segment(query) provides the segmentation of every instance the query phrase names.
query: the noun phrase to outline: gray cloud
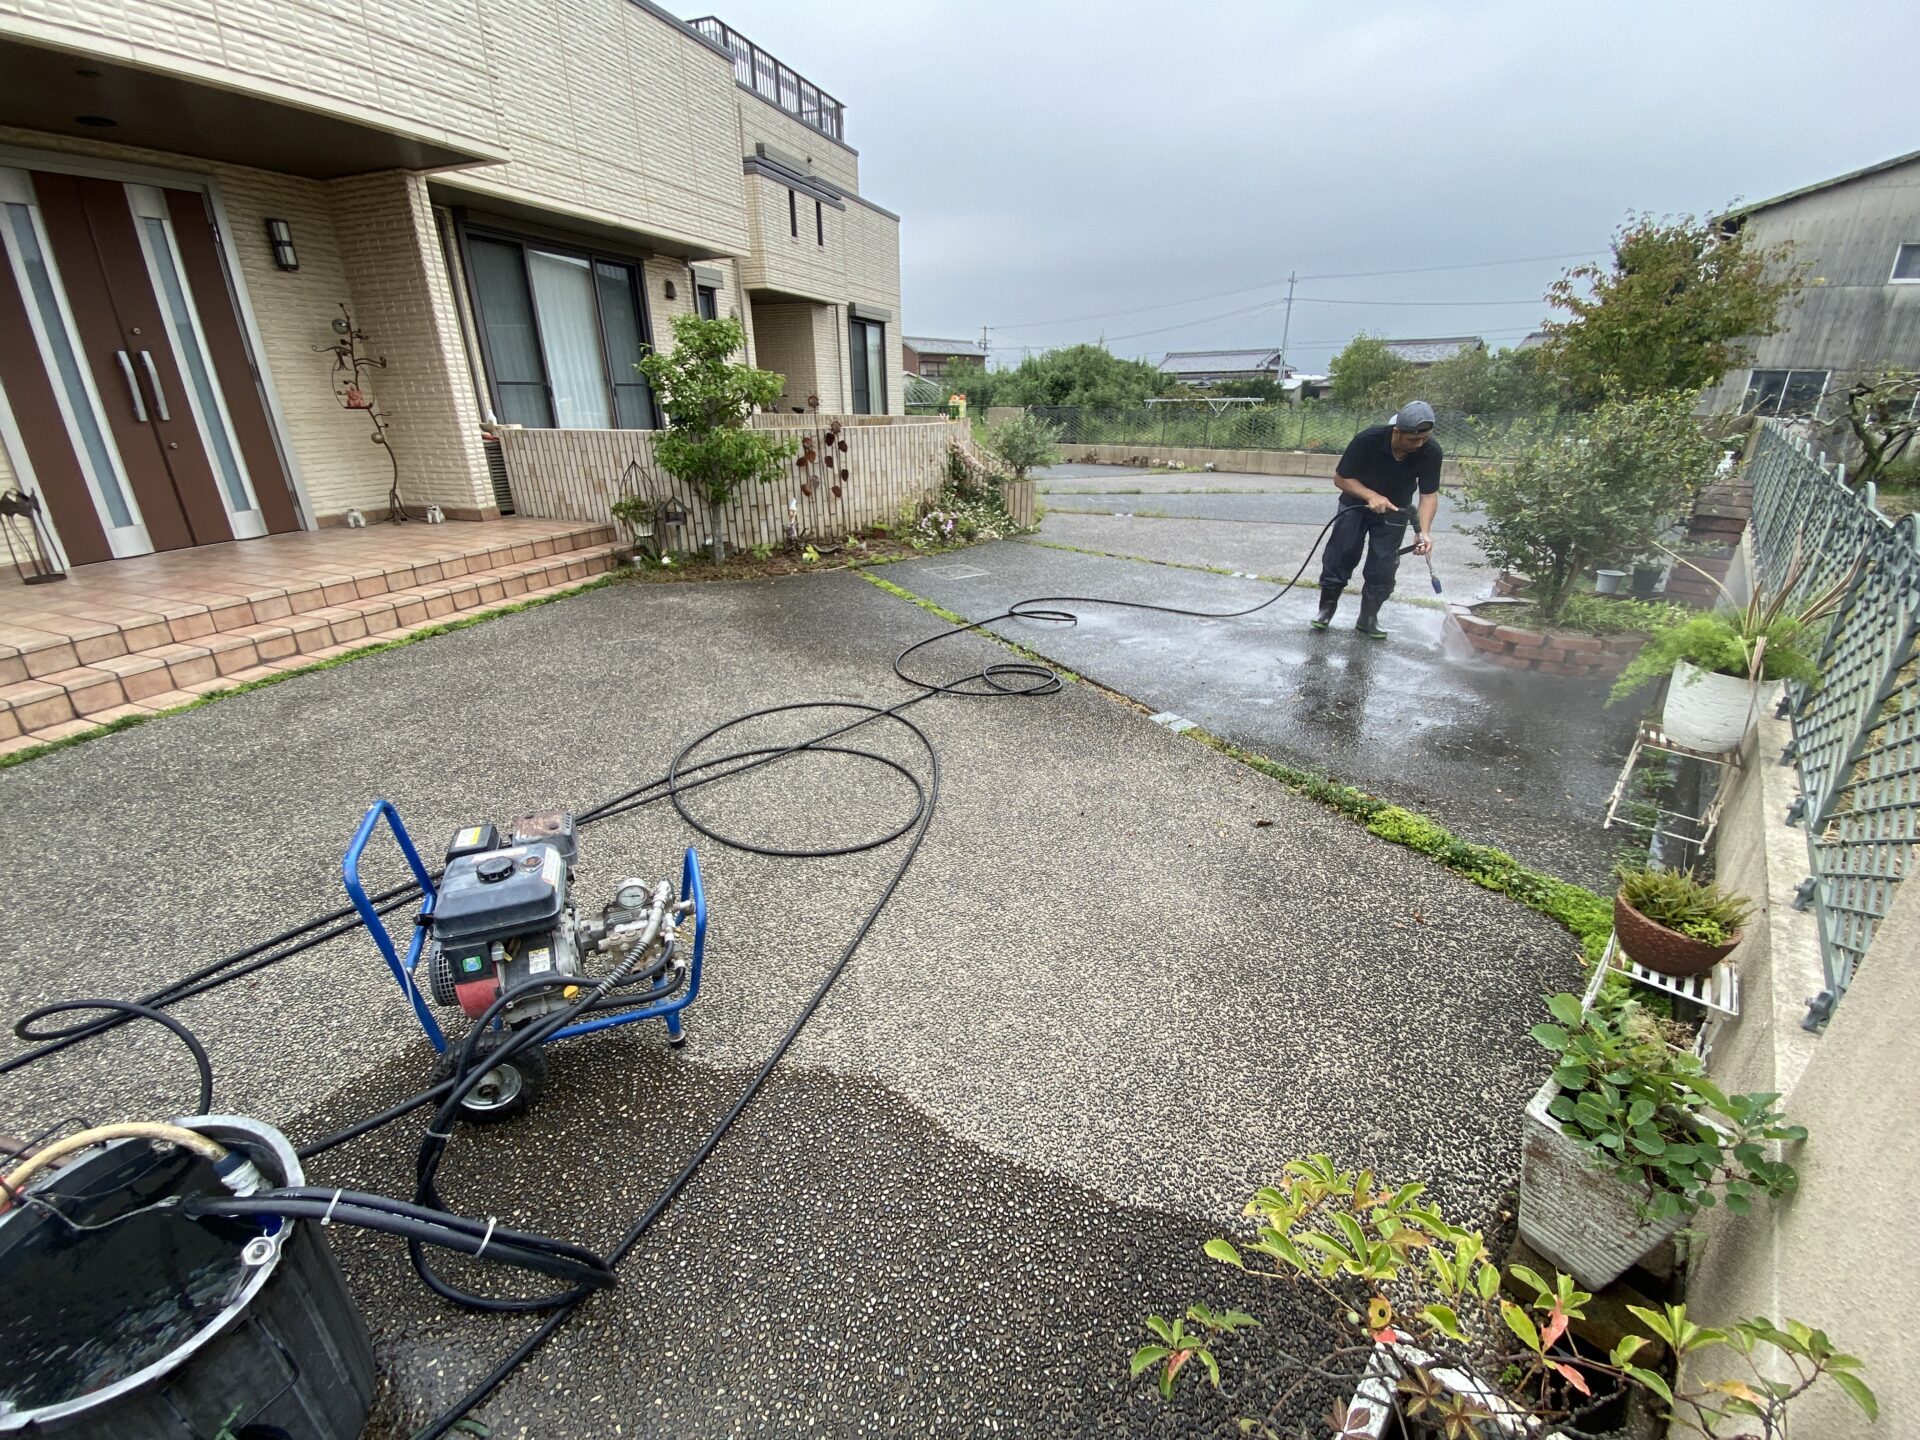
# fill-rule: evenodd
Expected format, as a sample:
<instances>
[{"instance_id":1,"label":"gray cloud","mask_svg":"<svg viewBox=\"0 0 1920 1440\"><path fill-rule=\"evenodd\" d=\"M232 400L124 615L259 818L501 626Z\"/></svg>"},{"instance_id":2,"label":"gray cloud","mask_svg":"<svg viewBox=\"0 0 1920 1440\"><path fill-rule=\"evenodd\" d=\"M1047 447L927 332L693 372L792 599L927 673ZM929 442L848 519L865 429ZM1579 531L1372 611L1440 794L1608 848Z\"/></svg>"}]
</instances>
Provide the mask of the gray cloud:
<instances>
[{"instance_id":1,"label":"gray cloud","mask_svg":"<svg viewBox=\"0 0 1920 1440\"><path fill-rule=\"evenodd\" d=\"M1910 81L1911 1L1547 4L1524 0L1448 4L1106 3L986 0L970 5L841 0L831 8L779 0L723 0L722 17L844 102L866 194L901 214L904 322L908 333L972 335L992 324L996 353L1017 359L1018 347L1107 337L1124 354L1280 341L1281 310L1225 314L1284 296L1287 271L1327 275L1602 252L1612 228L1632 210L1701 212L1795 187L1920 146L1920 95ZM1473 334L1510 345L1547 315L1537 298L1567 260L1301 284L1292 322L1290 359L1316 369L1358 329L1403 336ZM1196 303L1069 324L1027 324L1191 299ZM1278 287L1206 302L1195 298L1279 281Z\"/></svg>"}]
</instances>

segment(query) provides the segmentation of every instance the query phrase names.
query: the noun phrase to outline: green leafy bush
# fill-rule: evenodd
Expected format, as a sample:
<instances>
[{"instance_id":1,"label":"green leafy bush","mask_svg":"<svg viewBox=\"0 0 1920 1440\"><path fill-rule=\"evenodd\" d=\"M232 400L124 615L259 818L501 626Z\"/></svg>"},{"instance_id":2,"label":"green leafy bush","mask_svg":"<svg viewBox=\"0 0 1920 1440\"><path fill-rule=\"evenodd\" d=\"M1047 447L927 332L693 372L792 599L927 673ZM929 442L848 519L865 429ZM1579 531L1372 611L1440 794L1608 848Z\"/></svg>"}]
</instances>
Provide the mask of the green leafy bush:
<instances>
[{"instance_id":1,"label":"green leafy bush","mask_svg":"<svg viewBox=\"0 0 1920 1440\"><path fill-rule=\"evenodd\" d=\"M1014 480L1024 480L1029 470L1037 466L1057 463L1061 457L1057 443L1059 431L1055 425L1041 418L1024 413L987 426L984 447L1011 470Z\"/></svg>"},{"instance_id":2,"label":"green leafy bush","mask_svg":"<svg viewBox=\"0 0 1920 1440\"><path fill-rule=\"evenodd\" d=\"M1466 528L1493 564L1524 573L1533 580L1533 599L1545 621L1555 622L1574 591L1577 579L1596 564L1625 564L1656 552L1658 537L1713 473L1720 453L1693 418L1691 392L1607 402L1578 420L1571 433L1545 423L1516 428L1513 458L1504 464L1471 465L1462 496L1465 507L1484 519Z\"/></svg>"},{"instance_id":3,"label":"green leafy bush","mask_svg":"<svg viewBox=\"0 0 1920 1440\"><path fill-rule=\"evenodd\" d=\"M1697 612L1670 602L1607 598L1588 593L1576 592L1568 596L1558 616L1552 619L1550 628L1594 635L1607 635L1658 632ZM1549 624L1537 605L1530 604L1504 607L1499 610L1500 622L1521 627L1548 628Z\"/></svg>"},{"instance_id":4,"label":"green leafy bush","mask_svg":"<svg viewBox=\"0 0 1920 1440\"><path fill-rule=\"evenodd\" d=\"M1727 1095L1707 1079L1698 1057L1667 1045L1651 1012L1630 998L1585 1009L1572 994L1559 994L1547 1003L1554 1022L1534 1026L1532 1036L1557 1057L1552 1078L1561 1090L1547 1108L1566 1134L1583 1146L1594 1166L1643 1191L1647 1212L1656 1219L1692 1213L1723 1201L1732 1213L1746 1214L1757 1196L1777 1197L1793 1191L1798 1179L1791 1165L1768 1157L1767 1142L1805 1140L1805 1128L1784 1123L1773 1093Z\"/></svg>"},{"instance_id":5,"label":"green leafy bush","mask_svg":"<svg viewBox=\"0 0 1920 1440\"><path fill-rule=\"evenodd\" d=\"M1728 893L1716 885L1702 882L1689 871L1633 867L1620 870L1619 895L1635 910L1656 924L1711 945L1725 944L1738 934L1751 915L1751 905L1742 897Z\"/></svg>"}]
</instances>

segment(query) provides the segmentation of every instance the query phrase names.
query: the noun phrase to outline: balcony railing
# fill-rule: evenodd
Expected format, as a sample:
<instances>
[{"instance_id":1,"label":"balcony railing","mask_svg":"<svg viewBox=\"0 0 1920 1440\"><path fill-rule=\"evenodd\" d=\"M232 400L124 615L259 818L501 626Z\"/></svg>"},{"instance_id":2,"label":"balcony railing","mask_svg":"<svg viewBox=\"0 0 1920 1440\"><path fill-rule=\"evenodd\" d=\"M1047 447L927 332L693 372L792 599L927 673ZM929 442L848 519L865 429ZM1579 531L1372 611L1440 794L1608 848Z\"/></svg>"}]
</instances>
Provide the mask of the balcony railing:
<instances>
[{"instance_id":1,"label":"balcony railing","mask_svg":"<svg viewBox=\"0 0 1920 1440\"><path fill-rule=\"evenodd\" d=\"M712 15L689 22L697 31L721 45L732 56L737 82L821 133L837 140L844 140L844 108L842 104Z\"/></svg>"}]
</instances>

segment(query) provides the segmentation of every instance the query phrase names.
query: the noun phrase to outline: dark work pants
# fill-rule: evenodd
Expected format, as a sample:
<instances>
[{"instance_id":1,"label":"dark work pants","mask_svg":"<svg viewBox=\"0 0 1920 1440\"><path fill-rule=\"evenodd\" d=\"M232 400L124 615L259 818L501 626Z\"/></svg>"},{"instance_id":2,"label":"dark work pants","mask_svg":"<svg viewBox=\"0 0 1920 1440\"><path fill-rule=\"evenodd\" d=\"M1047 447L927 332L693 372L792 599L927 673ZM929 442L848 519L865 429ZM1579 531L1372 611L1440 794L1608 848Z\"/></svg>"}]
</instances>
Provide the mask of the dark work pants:
<instances>
[{"instance_id":1,"label":"dark work pants","mask_svg":"<svg viewBox=\"0 0 1920 1440\"><path fill-rule=\"evenodd\" d=\"M1360 505L1340 510L1330 532L1324 551L1320 582L1323 593L1336 592L1345 587L1365 551L1362 589L1363 605L1375 608L1394 592L1400 547L1404 542L1409 519L1404 513L1378 514Z\"/></svg>"}]
</instances>

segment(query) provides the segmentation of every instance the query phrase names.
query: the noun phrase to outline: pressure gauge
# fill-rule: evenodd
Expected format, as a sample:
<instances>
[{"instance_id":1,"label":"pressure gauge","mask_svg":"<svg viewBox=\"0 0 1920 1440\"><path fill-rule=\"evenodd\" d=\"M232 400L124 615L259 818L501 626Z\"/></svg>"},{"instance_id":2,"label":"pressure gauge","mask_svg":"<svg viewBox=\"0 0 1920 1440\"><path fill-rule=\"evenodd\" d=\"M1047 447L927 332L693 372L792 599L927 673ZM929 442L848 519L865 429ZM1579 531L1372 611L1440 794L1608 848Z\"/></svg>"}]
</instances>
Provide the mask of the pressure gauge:
<instances>
[{"instance_id":1,"label":"pressure gauge","mask_svg":"<svg viewBox=\"0 0 1920 1440\"><path fill-rule=\"evenodd\" d=\"M647 907L651 901L651 887L642 879L627 879L621 883L615 893L614 899L617 906L627 910L639 910Z\"/></svg>"}]
</instances>

